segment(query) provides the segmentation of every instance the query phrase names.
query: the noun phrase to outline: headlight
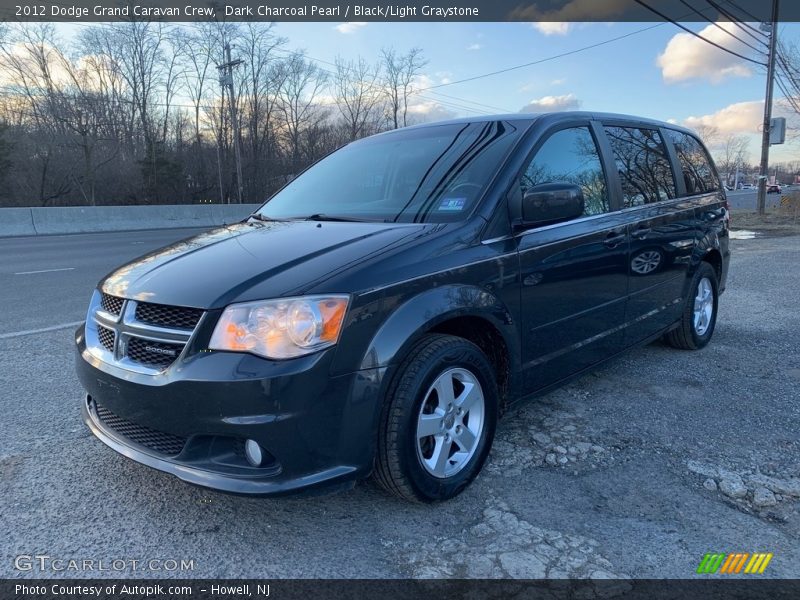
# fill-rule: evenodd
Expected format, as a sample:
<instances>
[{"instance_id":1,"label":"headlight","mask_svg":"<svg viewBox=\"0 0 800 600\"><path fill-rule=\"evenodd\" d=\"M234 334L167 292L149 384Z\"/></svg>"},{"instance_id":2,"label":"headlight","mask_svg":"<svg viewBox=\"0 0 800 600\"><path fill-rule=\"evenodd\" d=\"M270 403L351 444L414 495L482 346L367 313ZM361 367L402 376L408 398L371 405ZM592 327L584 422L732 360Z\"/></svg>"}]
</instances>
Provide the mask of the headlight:
<instances>
[{"instance_id":1,"label":"headlight","mask_svg":"<svg viewBox=\"0 0 800 600\"><path fill-rule=\"evenodd\" d=\"M209 349L249 352L271 359L285 359L308 354L333 345L338 341L348 303L349 296L312 296L261 301L231 305L226 308L215 328L209 345Z\"/></svg>"}]
</instances>

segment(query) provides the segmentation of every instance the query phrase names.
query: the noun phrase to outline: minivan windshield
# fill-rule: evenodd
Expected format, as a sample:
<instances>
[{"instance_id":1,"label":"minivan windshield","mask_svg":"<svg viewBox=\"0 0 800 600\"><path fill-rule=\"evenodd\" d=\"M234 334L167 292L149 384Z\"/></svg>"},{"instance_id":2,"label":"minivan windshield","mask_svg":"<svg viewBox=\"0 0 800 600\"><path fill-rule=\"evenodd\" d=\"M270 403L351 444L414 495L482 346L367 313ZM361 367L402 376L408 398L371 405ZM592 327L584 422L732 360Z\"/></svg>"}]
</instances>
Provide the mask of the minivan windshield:
<instances>
[{"instance_id":1,"label":"minivan windshield","mask_svg":"<svg viewBox=\"0 0 800 600\"><path fill-rule=\"evenodd\" d=\"M449 124L400 130L351 143L323 159L279 191L256 212L255 218L282 220L292 219L395 222L451 222L465 219L478 202L519 136L519 128L508 122L494 122Z\"/></svg>"}]
</instances>

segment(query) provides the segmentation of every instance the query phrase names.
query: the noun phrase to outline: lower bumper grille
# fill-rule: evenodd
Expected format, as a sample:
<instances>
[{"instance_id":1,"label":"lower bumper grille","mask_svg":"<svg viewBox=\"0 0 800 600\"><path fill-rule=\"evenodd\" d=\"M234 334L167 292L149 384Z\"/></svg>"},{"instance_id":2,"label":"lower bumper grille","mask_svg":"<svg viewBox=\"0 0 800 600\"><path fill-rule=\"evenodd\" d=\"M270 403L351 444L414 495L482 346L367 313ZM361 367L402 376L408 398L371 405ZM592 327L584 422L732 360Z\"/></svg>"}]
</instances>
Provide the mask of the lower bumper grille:
<instances>
[{"instance_id":1,"label":"lower bumper grille","mask_svg":"<svg viewBox=\"0 0 800 600\"><path fill-rule=\"evenodd\" d=\"M135 443L167 456L174 456L179 454L186 445L187 439L182 437L154 430L134 423L116 415L96 401L91 400L96 414L103 425L120 435Z\"/></svg>"}]
</instances>

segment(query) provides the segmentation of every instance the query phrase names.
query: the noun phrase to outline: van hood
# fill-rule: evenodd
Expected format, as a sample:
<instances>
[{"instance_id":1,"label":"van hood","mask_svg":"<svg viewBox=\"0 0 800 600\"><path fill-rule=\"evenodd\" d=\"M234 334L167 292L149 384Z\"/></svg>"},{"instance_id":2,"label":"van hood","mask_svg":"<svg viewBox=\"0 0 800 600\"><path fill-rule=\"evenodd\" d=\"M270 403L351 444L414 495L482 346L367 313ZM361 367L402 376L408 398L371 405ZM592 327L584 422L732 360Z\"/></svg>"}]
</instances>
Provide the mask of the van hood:
<instances>
[{"instance_id":1,"label":"van hood","mask_svg":"<svg viewBox=\"0 0 800 600\"><path fill-rule=\"evenodd\" d=\"M141 257L112 272L102 280L100 287L107 294L142 301L207 309L224 307L232 302L298 295L320 286L334 275L355 267L374 255L409 243L437 225L378 223L292 221L249 221L212 230L184 240ZM346 293L358 290L326 290Z\"/></svg>"}]
</instances>

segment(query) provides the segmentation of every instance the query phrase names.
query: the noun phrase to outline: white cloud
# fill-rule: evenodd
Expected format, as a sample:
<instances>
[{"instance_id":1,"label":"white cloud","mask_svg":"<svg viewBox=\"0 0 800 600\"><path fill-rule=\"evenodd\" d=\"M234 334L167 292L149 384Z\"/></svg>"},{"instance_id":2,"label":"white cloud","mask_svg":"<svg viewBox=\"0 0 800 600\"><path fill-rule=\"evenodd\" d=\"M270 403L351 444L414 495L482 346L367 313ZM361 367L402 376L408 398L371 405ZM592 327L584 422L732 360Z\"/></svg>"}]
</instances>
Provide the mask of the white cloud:
<instances>
[{"instance_id":1,"label":"white cloud","mask_svg":"<svg viewBox=\"0 0 800 600\"><path fill-rule=\"evenodd\" d=\"M547 36L554 35L566 35L569 31L571 29L572 23L555 21L543 21L531 23L532 27L536 29Z\"/></svg>"},{"instance_id":2,"label":"white cloud","mask_svg":"<svg viewBox=\"0 0 800 600\"><path fill-rule=\"evenodd\" d=\"M697 78L709 80L714 83L718 83L729 77L748 77L753 74L751 68L739 58L723 51L688 33L679 33L672 37L663 51L657 58L657 63L662 71L662 77L666 82L671 83ZM716 25L710 24L698 33L707 39L745 56L751 55L749 48L729 35L727 31L735 34L736 25L729 22L721 21Z\"/></svg>"},{"instance_id":3,"label":"white cloud","mask_svg":"<svg viewBox=\"0 0 800 600\"><path fill-rule=\"evenodd\" d=\"M684 125L690 128L707 127L713 127L723 134L748 134L757 133L763 120L764 101L746 101L732 104L710 114L699 116L691 116L684 120Z\"/></svg>"},{"instance_id":4,"label":"white cloud","mask_svg":"<svg viewBox=\"0 0 800 600\"><path fill-rule=\"evenodd\" d=\"M470 45L465 48L470 51L476 51L482 49L482 45L478 43L474 43Z\"/></svg>"},{"instance_id":5,"label":"white cloud","mask_svg":"<svg viewBox=\"0 0 800 600\"><path fill-rule=\"evenodd\" d=\"M525 113L552 112L574 110L580 108L581 102L573 93L555 96L545 96L541 98L531 100L528 104L521 108L519 112Z\"/></svg>"},{"instance_id":6,"label":"white cloud","mask_svg":"<svg viewBox=\"0 0 800 600\"><path fill-rule=\"evenodd\" d=\"M343 34L352 34L356 32L367 25L367 22L345 22L334 27L339 32Z\"/></svg>"},{"instance_id":7,"label":"white cloud","mask_svg":"<svg viewBox=\"0 0 800 600\"><path fill-rule=\"evenodd\" d=\"M408 107L408 116L409 124L438 121L451 119L457 116L456 112L435 101L418 99L411 101Z\"/></svg>"},{"instance_id":8,"label":"white cloud","mask_svg":"<svg viewBox=\"0 0 800 600\"><path fill-rule=\"evenodd\" d=\"M566 78L559 78L561 79L556 79L551 81L551 86L559 86L565 84L567 80Z\"/></svg>"},{"instance_id":9,"label":"white cloud","mask_svg":"<svg viewBox=\"0 0 800 600\"><path fill-rule=\"evenodd\" d=\"M438 84L448 84L452 82L452 78L453 76L452 72L448 71L438 71L435 73L435 77L438 78ZM428 85L434 85L432 83Z\"/></svg>"}]
</instances>

